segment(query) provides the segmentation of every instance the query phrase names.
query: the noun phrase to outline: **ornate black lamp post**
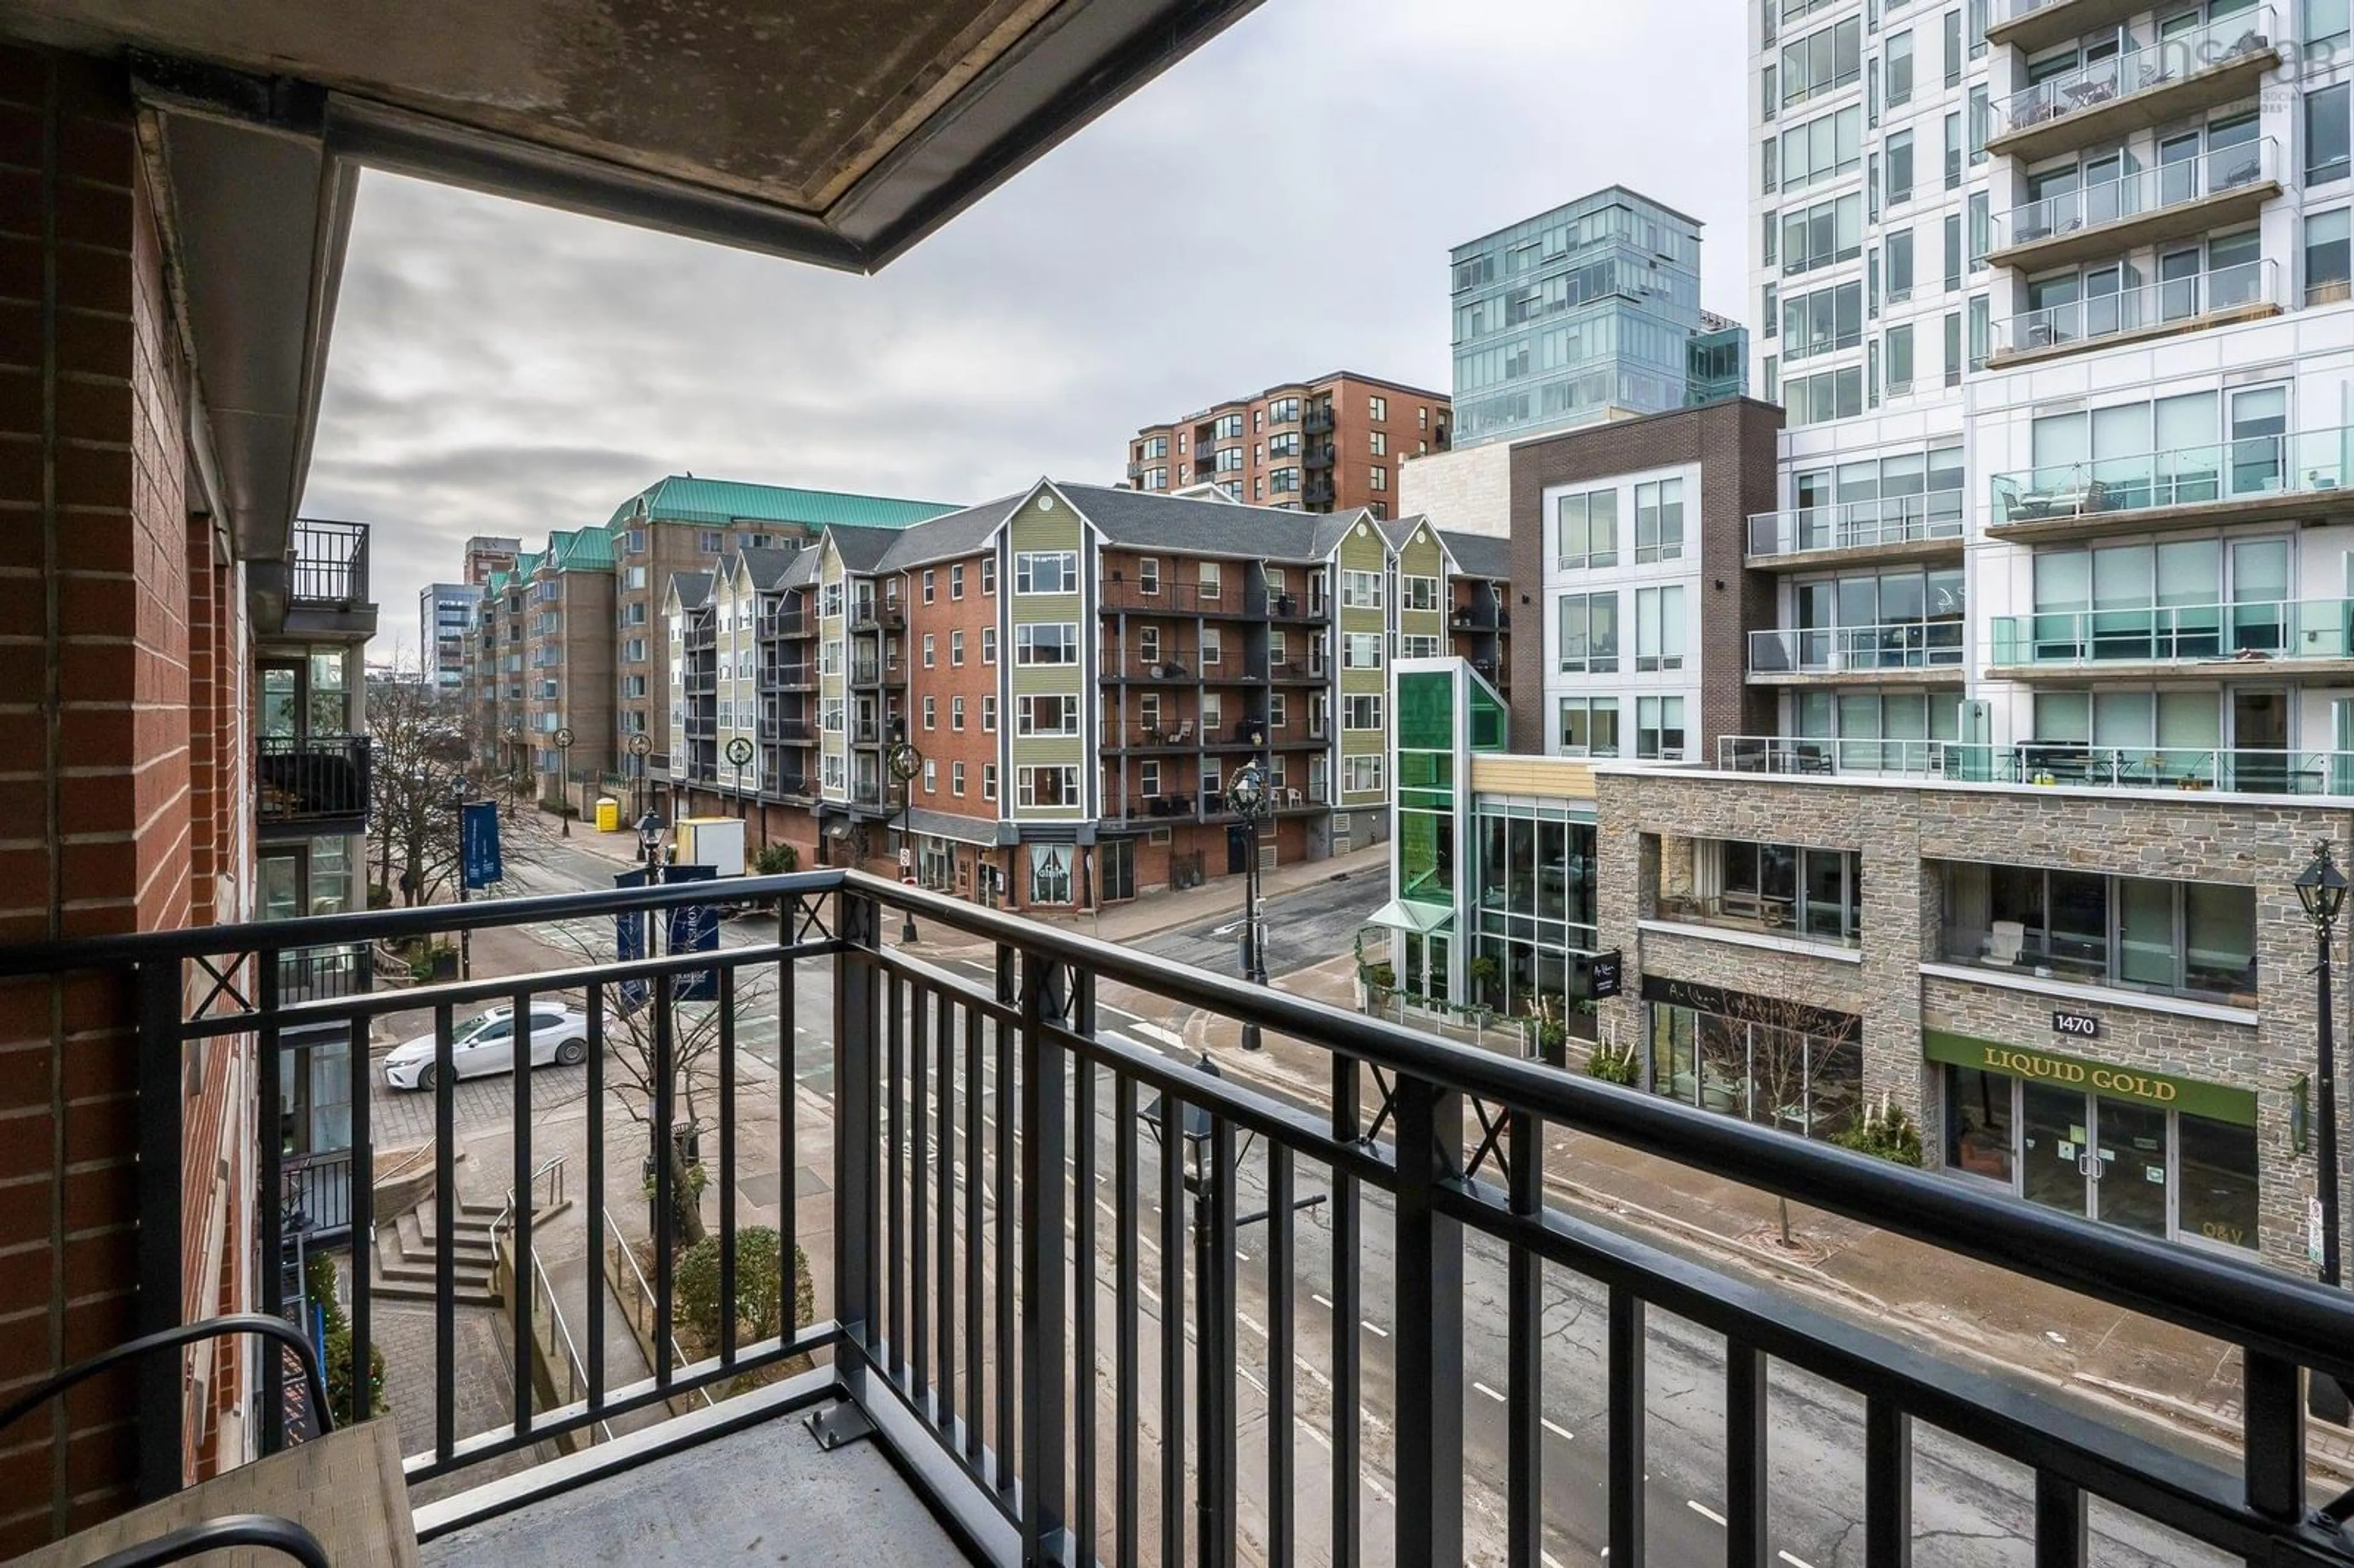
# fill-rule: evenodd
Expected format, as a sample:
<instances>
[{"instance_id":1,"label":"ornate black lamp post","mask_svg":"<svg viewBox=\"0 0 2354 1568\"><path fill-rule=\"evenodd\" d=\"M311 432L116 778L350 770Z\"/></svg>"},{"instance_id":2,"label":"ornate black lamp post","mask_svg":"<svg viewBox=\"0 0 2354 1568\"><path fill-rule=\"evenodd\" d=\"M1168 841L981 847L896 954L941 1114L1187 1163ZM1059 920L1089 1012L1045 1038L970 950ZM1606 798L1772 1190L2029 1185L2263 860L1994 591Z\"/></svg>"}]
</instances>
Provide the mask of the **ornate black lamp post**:
<instances>
[{"instance_id":1,"label":"ornate black lamp post","mask_svg":"<svg viewBox=\"0 0 2354 1568\"><path fill-rule=\"evenodd\" d=\"M664 824L657 813L649 809L638 821L637 832L649 885L659 885L663 880L663 861L659 853Z\"/></svg>"},{"instance_id":2,"label":"ornate black lamp post","mask_svg":"<svg viewBox=\"0 0 2354 1568\"><path fill-rule=\"evenodd\" d=\"M649 734L640 731L631 736L628 744L629 753L637 759L634 770L634 804L642 814L645 809L645 780L646 758L650 755L652 744Z\"/></svg>"},{"instance_id":3,"label":"ornate black lamp post","mask_svg":"<svg viewBox=\"0 0 2354 1568\"><path fill-rule=\"evenodd\" d=\"M1267 982L1264 953L1264 937L1259 893L1260 829L1272 806L1265 772L1256 761L1244 764L1230 782L1226 794L1227 810L1243 820L1248 831L1248 850L1245 874L1246 910L1244 948L1242 958L1243 978L1261 986ZM1243 1023L1241 1043L1245 1050L1261 1049L1260 1029L1254 1022Z\"/></svg>"},{"instance_id":4,"label":"ornate black lamp post","mask_svg":"<svg viewBox=\"0 0 2354 1568\"><path fill-rule=\"evenodd\" d=\"M562 836L568 837L571 816L571 779L568 767L568 752L574 743L574 733L569 726L557 728L551 739L559 752L560 795L564 808L559 813Z\"/></svg>"},{"instance_id":5,"label":"ornate black lamp post","mask_svg":"<svg viewBox=\"0 0 2354 1568\"><path fill-rule=\"evenodd\" d=\"M2295 887L2315 931L2317 945L2317 991L2318 1005L2317 1160L2322 1234L2318 1278L2332 1287L2341 1286L2339 1191L2341 1182L2338 1150L2338 1117L2334 1081L2335 1050L2332 1009L2332 954L2335 924L2347 897L2348 880L2335 863L2329 842L2318 842L2314 859L2295 879ZM2313 1414L2342 1425L2349 1419L2348 1393L2334 1379L2316 1372L2307 1399Z\"/></svg>"},{"instance_id":6,"label":"ornate black lamp post","mask_svg":"<svg viewBox=\"0 0 2354 1568\"><path fill-rule=\"evenodd\" d=\"M901 787L902 821L899 858L903 885L912 885L916 883L914 842L912 835L912 784L923 767L922 754L913 743L900 737L891 747L885 759L889 772ZM906 911L901 937L902 942L911 944L918 939L911 908Z\"/></svg>"}]
</instances>

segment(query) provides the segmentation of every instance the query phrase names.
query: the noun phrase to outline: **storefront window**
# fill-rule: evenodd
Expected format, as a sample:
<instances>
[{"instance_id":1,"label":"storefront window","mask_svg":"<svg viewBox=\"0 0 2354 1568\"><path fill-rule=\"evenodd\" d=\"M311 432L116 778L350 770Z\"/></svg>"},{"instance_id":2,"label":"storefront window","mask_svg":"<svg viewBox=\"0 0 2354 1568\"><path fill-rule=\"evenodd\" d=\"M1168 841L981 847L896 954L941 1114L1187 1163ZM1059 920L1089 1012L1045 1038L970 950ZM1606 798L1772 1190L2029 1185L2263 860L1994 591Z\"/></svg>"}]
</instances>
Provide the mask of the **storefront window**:
<instances>
[{"instance_id":1,"label":"storefront window","mask_svg":"<svg viewBox=\"0 0 2354 1568\"><path fill-rule=\"evenodd\" d=\"M2253 1249L2259 1245L2255 1095L2250 1091L1929 1031L1924 1039L1930 1058L1942 1064L1945 1167L1994 1182L2026 1202L2143 1235Z\"/></svg>"},{"instance_id":2,"label":"storefront window","mask_svg":"<svg viewBox=\"0 0 2354 1568\"><path fill-rule=\"evenodd\" d=\"M2178 1232L2253 1250L2258 1244L2257 1143L2255 1129L2181 1112L2178 1117Z\"/></svg>"},{"instance_id":3,"label":"storefront window","mask_svg":"<svg viewBox=\"0 0 2354 1568\"><path fill-rule=\"evenodd\" d=\"M1649 1086L1663 1097L1815 1139L1834 1138L1852 1126L1861 1092L1862 1059L1859 1043L1784 1025L1806 1020L1808 1028L1828 1026L1834 1016L1772 999L1727 994L1732 1005L1786 1021L1777 1024L1653 1001L1648 1007Z\"/></svg>"},{"instance_id":4,"label":"storefront window","mask_svg":"<svg viewBox=\"0 0 2354 1568\"><path fill-rule=\"evenodd\" d=\"M1946 1067L1946 1167L2010 1185L2013 1178L2015 1130L2012 1102L2014 1080L2008 1075L1948 1064Z\"/></svg>"},{"instance_id":5,"label":"storefront window","mask_svg":"<svg viewBox=\"0 0 2354 1568\"><path fill-rule=\"evenodd\" d=\"M1467 905L1477 908L1475 956L1495 959L1499 974L1475 999L1511 1017L1539 1016L1563 1022L1579 1037L1593 1038L1591 1016L1572 1002L1575 956L1592 952L1599 938L1595 927L1593 825L1562 812L1509 801L1481 801L1471 838L1478 861L1462 883Z\"/></svg>"}]
</instances>

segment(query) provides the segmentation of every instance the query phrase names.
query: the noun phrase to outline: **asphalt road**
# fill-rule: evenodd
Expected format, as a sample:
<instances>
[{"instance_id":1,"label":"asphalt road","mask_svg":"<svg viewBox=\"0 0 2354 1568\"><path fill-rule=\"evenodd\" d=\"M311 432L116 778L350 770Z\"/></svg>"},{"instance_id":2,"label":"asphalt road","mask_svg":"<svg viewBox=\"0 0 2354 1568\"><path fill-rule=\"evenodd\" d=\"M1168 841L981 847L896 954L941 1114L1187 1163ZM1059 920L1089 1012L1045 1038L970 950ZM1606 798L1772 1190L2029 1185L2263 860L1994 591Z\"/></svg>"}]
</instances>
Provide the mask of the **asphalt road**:
<instances>
[{"instance_id":1,"label":"asphalt road","mask_svg":"<svg viewBox=\"0 0 2354 1568\"><path fill-rule=\"evenodd\" d=\"M1681 1565L1723 1561L1723 1341L1691 1324L1654 1312L1648 1320L1647 1525L1650 1562ZM1545 1277L1543 1498L1549 1564L1597 1563L1605 1541L1606 1310L1599 1288L1562 1270ZM1862 1568L1861 1400L1782 1366L1772 1377L1772 1545L1790 1568ZM1914 1533L1923 1562L1978 1568L2028 1562L2032 1507L2030 1478L1932 1428L1915 1428ZM1478 1234L1466 1242L1463 1374L1467 1554L1498 1561L1506 1468L1505 1250ZM1294 1443L1302 1561L1320 1561L1330 1516L1333 1274L1328 1225L1312 1216L1297 1226L1293 1291L1299 1430ZM1366 1561L1389 1560L1392 1214L1381 1194L1367 1192L1361 1207L1363 1395L1353 1417L1362 1428ZM1241 1516L1246 1536L1264 1529L1268 1283L1264 1237L1244 1234L1237 1257ZM737 1032L742 1049L832 1097L832 965L814 961L795 966L796 1037L782 1041L773 1001L755 1001ZM1270 971L1278 975L1335 956L1384 891L1372 880L1319 884L1269 901ZM2137 1519L2094 1510L2094 1561L2133 1568L2187 1568L2213 1560ZM1187 1011L1109 987L1099 999L1102 1026L1146 1045L1173 1046ZM1235 932L1214 918L1140 941L1141 950L1233 971ZM557 842L516 890L610 885L611 862ZM1147 1289L1140 1398L1145 1438L1157 1445L1159 1298ZM465 1085L461 1118L499 1126L513 1114L504 1080ZM610 951L610 924L589 921L578 929L526 931L545 950L578 959L580 942ZM1110 1224L1097 1223L1099 1342L1112 1343ZM1095 1132L1101 1196L1108 1196L1118 1129L1105 1092ZM1145 1277L1158 1281L1160 1218L1151 1207L1143 1213ZM1238 1172L1247 1210L1263 1189L1264 1152L1255 1150ZM722 928L729 946L768 938L765 921L735 921ZM1158 1519L1157 1459L1148 1451L1146 1508ZM1146 1193L1156 1185L1150 1141L1141 1148ZM534 1075L543 1092L559 1092L550 1069ZM1322 1191L1303 1168L1299 1196ZM988 971L973 963L959 971L981 981Z\"/></svg>"}]
</instances>

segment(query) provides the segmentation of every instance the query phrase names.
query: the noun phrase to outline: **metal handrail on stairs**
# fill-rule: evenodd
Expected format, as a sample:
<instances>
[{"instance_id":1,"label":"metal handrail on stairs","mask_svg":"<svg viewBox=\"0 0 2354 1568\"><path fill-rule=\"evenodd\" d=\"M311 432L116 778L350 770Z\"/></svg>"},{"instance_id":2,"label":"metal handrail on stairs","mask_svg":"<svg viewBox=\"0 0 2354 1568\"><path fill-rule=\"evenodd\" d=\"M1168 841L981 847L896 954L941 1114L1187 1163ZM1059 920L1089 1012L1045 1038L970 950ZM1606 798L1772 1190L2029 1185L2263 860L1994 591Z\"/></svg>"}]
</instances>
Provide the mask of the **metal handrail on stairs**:
<instances>
[{"instance_id":1,"label":"metal handrail on stairs","mask_svg":"<svg viewBox=\"0 0 2354 1568\"><path fill-rule=\"evenodd\" d=\"M564 1171L567 1157L557 1153L532 1171L526 1189L535 1195L542 1178L549 1178L549 1197L547 1206L552 1207L564 1202ZM494 1247L503 1232L512 1224L518 1200L516 1190L511 1187L506 1191L503 1206L487 1230ZM540 1206L535 1202L535 1211Z\"/></svg>"}]
</instances>

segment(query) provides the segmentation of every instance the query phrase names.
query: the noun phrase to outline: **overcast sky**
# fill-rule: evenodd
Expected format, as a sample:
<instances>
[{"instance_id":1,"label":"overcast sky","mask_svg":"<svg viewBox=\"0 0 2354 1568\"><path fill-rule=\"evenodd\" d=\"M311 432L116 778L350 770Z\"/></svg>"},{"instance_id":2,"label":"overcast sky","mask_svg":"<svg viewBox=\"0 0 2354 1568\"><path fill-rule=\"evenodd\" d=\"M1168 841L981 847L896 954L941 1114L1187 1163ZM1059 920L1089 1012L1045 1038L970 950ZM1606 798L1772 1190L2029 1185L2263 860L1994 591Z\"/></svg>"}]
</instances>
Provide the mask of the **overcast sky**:
<instances>
[{"instance_id":1,"label":"overcast sky","mask_svg":"<svg viewBox=\"0 0 2354 1568\"><path fill-rule=\"evenodd\" d=\"M1135 429L1278 382L1346 367L1443 390L1450 385L1447 249L1612 182L1631 186L1705 221L1703 302L1739 317L1745 264L1743 14L1734 0L1268 0L1262 9L1068 142L875 278L857 278L372 173L361 183L304 513L374 523L375 590L384 624L370 657L414 660L419 588L457 576L463 539L478 532L524 536L602 522L619 502L668 471L966 503L1013 491L1040 476L1118 482Z\"/></svg>"}]
</instances>

